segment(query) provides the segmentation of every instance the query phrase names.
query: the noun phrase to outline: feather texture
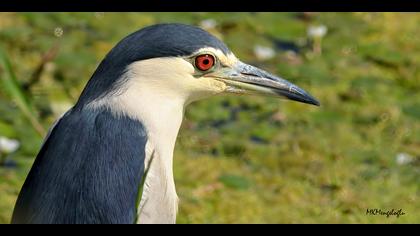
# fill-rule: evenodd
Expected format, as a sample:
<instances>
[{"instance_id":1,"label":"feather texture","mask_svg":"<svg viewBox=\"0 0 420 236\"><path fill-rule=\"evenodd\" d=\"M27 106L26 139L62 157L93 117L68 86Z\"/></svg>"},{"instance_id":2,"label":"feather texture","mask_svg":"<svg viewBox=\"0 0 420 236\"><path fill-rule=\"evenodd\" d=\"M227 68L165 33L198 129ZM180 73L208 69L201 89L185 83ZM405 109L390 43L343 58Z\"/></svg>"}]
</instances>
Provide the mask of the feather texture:
<instances>
[{"instance_id":1,"label":"feather texture","mask_svg":"<svg viewBox=\"0 0 420 236\"><path fill-rule=\"evenodd\" d=\"M13 216L12 223L133 223L136 217L136 202L141 181L144 170L145 148L147 137L144 127L139 121L123 116L116 117L109 111L105 109L82 109L69 111L58 123L54 128L43 146L35 161L18 199Z\"/></svg>"}]
</instances>

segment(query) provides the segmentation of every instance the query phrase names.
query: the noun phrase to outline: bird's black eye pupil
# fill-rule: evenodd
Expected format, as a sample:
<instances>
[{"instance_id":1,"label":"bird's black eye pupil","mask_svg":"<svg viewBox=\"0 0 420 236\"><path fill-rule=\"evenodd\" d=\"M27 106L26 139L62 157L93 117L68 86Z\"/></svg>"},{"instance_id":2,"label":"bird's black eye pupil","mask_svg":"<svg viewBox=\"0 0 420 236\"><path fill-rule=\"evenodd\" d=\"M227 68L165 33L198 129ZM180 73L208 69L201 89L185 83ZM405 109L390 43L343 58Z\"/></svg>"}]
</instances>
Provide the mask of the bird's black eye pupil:
<instances>
[{"instance_id":1,"label":"bird's black eye pupil","mask_svg":"<svg viewBox=\"0 0 420 236\"><path fill-rule=\"evenodd\" d=\"M206 58L203 62L203 64L208 65L209 64L209 60L207 59Z\"/></svg>"}]
</instances>

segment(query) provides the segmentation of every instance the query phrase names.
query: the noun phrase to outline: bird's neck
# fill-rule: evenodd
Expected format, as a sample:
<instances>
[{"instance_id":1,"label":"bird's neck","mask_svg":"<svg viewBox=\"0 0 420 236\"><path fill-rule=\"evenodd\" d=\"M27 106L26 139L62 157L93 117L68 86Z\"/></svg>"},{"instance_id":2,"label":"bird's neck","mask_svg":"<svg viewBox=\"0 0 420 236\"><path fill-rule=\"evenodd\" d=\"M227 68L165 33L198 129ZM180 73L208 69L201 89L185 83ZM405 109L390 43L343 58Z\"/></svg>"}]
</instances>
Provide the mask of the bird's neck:
<instances>
[{"instance_id":1,"label":"bird's neck","mask_svg":"<svg viewBox=\"0 0 420 236\"><path fill-rule=\"evenodd\" d=\"M106 106L118 116L119 114L129 116L130 118L139 120L145 126L148 136L148 141L146 145L145 172L145 180L139 208L139 212L138 223L175 223L178 204L178 199L175 188L175 184L173 174L173 153L177 136L182 122L184 111L185 101L174 94L166 93L157 93L145 84L134 82L122 92L113 96L108 96L92 103L93 106Z\"/></svg>"},{"instance_id":2,"label":"bird's neck","mask_svg":"<svg viewBox=\"0 0 420 236\"><path fill-rule=\"evenodd\" d=\"M182 122L183 114L183 105L178 101L155 96L155 100L141 104L141 118L147 129L149 140L146 146L146 172L141 201L139 207L139 214L138 223L175 223L178 204L178 198L176 192L173 171L173 153L178 132ZM159 107L153 107L149 104L155 104Z\"/></svg>"}]
</instances>

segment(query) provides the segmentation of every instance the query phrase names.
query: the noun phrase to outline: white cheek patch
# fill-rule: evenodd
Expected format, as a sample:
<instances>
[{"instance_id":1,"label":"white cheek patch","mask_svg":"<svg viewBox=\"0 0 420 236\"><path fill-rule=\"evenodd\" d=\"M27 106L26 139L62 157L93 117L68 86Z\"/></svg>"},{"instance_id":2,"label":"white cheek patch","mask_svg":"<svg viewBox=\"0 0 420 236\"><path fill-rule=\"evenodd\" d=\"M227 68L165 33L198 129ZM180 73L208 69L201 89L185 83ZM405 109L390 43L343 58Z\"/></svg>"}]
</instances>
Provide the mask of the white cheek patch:
<instances>
[{"instance_id":1,"label":"white cheek patch","mask_svg":"<svg viewBox=\"0 0 420 236\"><path fill-rule=\"evenodd\" d=\"M211 77L194 77L195 69L191 63L182 58L157 58L136 62L129 66L129 70L134 76L133 80L136 80L138 85L145 86L159 94L165 94L172 97L177 97L184 100L186 104L225 91L226 87L225 83L218 81ZM223 54L220 50L219 52Z\"/></svg>"}]
</instances>

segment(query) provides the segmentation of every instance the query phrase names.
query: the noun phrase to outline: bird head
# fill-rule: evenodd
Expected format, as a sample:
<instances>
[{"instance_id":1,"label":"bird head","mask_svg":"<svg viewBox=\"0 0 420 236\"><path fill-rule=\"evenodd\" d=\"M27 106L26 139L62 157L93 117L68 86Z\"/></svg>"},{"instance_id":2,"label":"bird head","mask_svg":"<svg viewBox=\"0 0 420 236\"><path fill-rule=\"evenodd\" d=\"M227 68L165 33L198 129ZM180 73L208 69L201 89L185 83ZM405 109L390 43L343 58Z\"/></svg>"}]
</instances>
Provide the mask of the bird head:
<instances>
[{"instance_id":1,"label":"bird head","mask_svg":"<svg viewBox=\"0 0 420 236\"><path fill-rule=\"evenodd\" d=\"M245 63L241 61L230 51L226 45L213 35L197 27L181 24L159 24L144 28L128 36L116 45L104 59L92 77L85 89L79 102L87 102L111 94L118 94L124 84L136 84L140 87L146 87L155 94L175 99L180 98L187 103L220 94L250 94L280 97L308 104L319 105L318 101L304 90L282 78L269 73L261 69Z\"/></svg>"}]
</instances>

